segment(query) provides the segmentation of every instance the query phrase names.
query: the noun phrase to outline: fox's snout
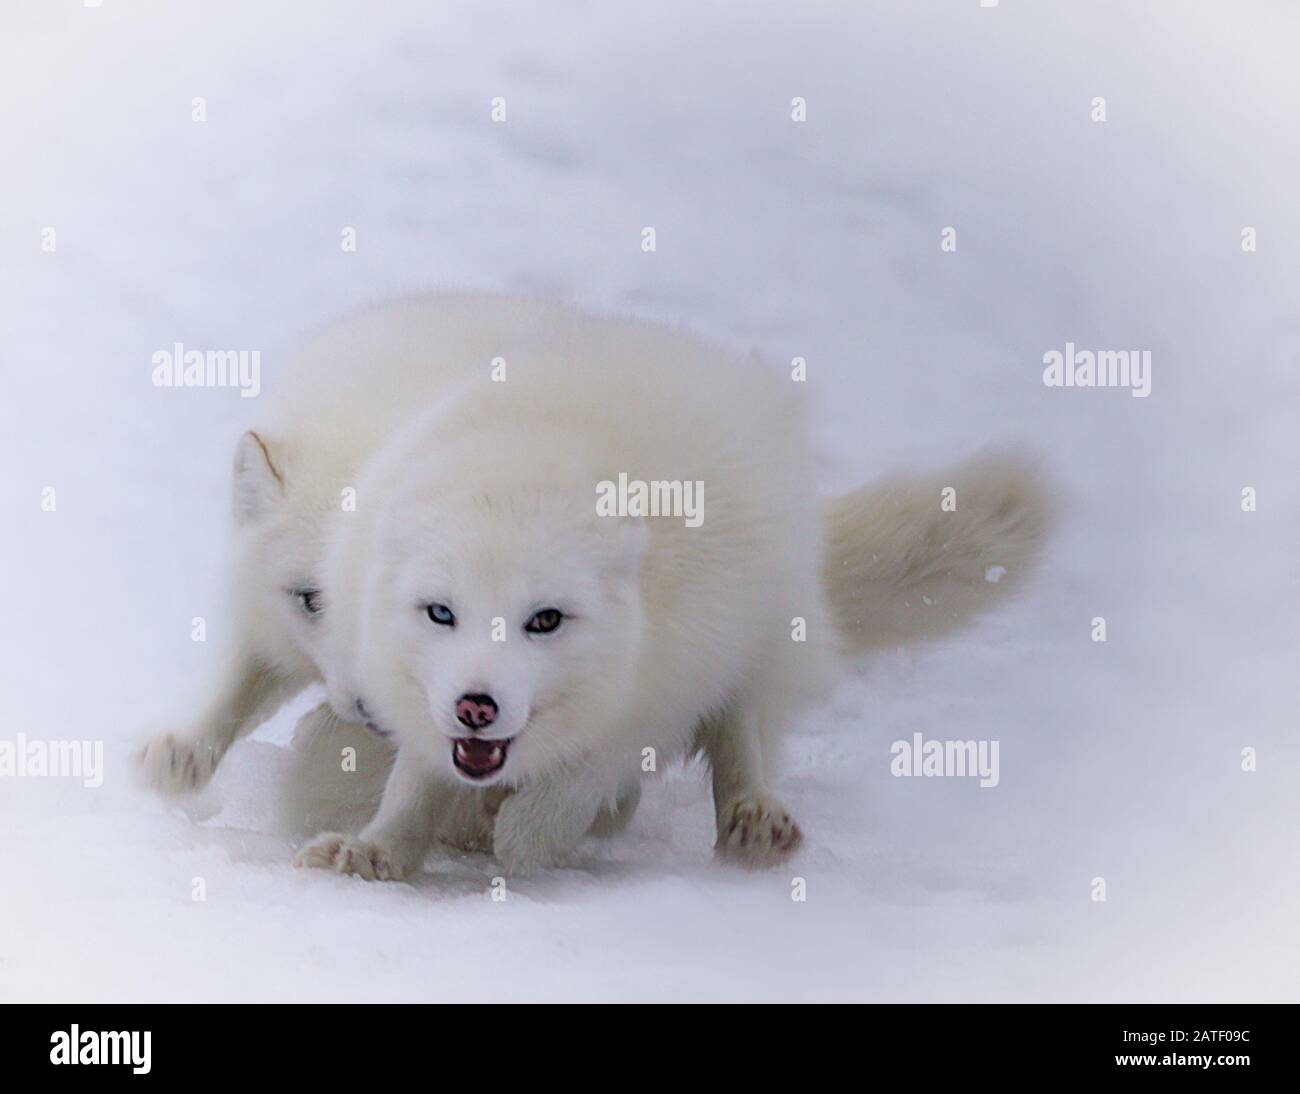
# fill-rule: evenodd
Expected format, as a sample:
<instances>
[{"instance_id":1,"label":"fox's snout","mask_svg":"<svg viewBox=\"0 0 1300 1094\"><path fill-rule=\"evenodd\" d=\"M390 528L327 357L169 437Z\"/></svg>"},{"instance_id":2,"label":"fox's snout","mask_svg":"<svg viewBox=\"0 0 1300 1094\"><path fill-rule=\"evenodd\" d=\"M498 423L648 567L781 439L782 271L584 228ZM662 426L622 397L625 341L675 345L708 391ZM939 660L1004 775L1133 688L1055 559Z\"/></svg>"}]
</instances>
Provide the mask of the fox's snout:
<instances>
[{"instance_id":1,"label":"fox's snout","mask_svg":"<svg viewBox=\"0 0 1300 1094\"><path fill-rule=\"evenodd\" d=\"M490 695L479 693L462 695L456 703L456 716L459 723L469 729L476 731L491 725L496 719L498 712L498 705Z\"/></svg>"}]
</instances>

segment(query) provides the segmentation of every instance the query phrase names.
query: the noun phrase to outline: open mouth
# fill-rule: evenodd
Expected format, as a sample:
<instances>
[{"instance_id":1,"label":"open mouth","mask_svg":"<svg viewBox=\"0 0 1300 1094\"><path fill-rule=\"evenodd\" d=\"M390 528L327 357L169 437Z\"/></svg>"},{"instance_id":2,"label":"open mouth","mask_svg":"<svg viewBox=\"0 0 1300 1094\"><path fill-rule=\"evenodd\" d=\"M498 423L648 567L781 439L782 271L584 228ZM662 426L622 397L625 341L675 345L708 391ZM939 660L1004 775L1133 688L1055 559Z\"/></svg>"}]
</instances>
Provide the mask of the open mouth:
<instances>
[{"instance_id":1,"label":"open mouth","mask_svg":"<svg viewBox=\"0 0 1300 1094\"><path fill-rule=\"evenodd\" d=\"M452 757L455 768L468 779L476 781L488 778L503 768L506 762L509 747L513 739L486 740L477 738L458 738L452 740Z\"/></svg>"}]
</instances>

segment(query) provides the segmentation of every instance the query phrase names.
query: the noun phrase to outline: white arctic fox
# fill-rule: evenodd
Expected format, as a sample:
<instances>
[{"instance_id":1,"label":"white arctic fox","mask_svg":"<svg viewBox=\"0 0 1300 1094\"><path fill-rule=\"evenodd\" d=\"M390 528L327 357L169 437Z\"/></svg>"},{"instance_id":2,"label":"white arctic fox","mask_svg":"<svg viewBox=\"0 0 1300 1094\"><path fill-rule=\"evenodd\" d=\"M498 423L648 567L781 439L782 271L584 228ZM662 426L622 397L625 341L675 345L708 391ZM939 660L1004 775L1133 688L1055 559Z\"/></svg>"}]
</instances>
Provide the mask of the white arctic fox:
<instances>
[{"instance_id":1,"label":"white arctic fox","mask_svg":"<svg viewBox=\"0 0 1300 1094\"><path fill-rule=\"evenodd\" d=\"M258 427L239 438L233 463L232 639L197 714L176 730L159 734L142 747L135 758L144 782L166 794L190 794L206 785L231 745L309 684L324 681L330 703L305 714L295 734L297 768L285 786L285 813L292 822L318 832L321 821L364 823L377 806L396 748L365 732L366 711L360 695L351 689L347 665L329 663L332 616L321 578L325 543L333 521L351 519L360 467L410 416L468 377L496 368L499 361L525 358L542 333L553 329L557 308L544 302L467 293L403 298L362 311L324 330L268 386L268 406ZM502 795L476 792L440 794L441 835L461 847L491 849L491 813ZM619 812L603 814L598 830L615 831L635 807L634 793L621 800ZM338 759L343 745L360 752L357 770L343 777Z\"/></svg>"},{"instance_id":2,"label":"white arctic fox","mask_svg":"<svg viewBox=\"0 0 1300 1094\"><path fill-rule=\"evenodd\" d=\"M191 793L207 783L231 744L307 685L325 679L333 712L323 706L303 718L296 736L305 746L291 810L338 819L360 809L363 820L378 798L370 772L378 769L381 786L390 764L392 746L377 745L360 727L366 716L341 673L328 671L324 638L329 619L321 583L321 563L329 522L349 515L360 466L414 410L499 354L515 352L535 325L528 312L544 308L521 302L506 313L493 311L492 322L463 322L465 315L487 305L480 297L448 295L437 308L405 298L361 312L323 332L270 385L269 406L258 428L242 435L235 452L233 482L234 539L232 552L233 638L198 715L176 731L157 735L136 756L144 780L165 793ZM354 779L337 778L340 745L361 749L367 761Z\"/></svg>"},{"instance_id":3,"label":"white arctic fox","mask_svg":"<svg viewBox=\"0 0 1300 1094\"><path fill-rule=\"evenodd\" d=\"M775 861L799 844L800 830L773 792L782 734L792 719L821 708L842 654L938 634L1003 597L1027 568L1045 531L1045 505L1032 475L1009 458L985 457L942 475L870 485L825 505L818 498L799 384L666 329L507 300L434 297L389 312L381 343L418 344L429 359L445 360L475 343L468 370L376 455L357 484L357 511L332 521L324 571L285 571L284 589L323 573L324 650L316 655L342 705L359 696L374 727L394 736L400 747L378 815L357 837L327 832L302 850L299 862L380 878L400 877L419 863L429 840L429 811L454 785L509 788L494 821L493 850L509 869L559 858L646 770L699 748L711 764L719 851L755 865ZM484 327L524 336L483 348ZM263 546L265 565L277 564L282 540ZM955 490L955 510L941 506L945 486ZM505 358L507 373L493 372L491 358Z\"/></svg>"}]
</instances>

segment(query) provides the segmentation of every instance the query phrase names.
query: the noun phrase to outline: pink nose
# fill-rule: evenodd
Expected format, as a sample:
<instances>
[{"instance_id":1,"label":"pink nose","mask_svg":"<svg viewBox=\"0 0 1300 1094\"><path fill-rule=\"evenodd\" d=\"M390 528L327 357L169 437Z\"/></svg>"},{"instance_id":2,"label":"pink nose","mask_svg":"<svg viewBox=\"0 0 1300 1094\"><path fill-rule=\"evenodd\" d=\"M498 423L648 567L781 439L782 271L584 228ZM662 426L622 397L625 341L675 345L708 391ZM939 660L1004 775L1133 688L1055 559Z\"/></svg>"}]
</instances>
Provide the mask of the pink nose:
<instances>
[{"instance_id":1,"label":"pink nose","mask_svg":"<svg viewBox=\"0 0 1300 1094\"><path fill-rule=\"evenodd\" d=\"M476 730L491 725L497 716L498 706L490 695L478 693L462 695L456 705L456 714L458 722L469 729Z\"/></svg>"}]
</instances>

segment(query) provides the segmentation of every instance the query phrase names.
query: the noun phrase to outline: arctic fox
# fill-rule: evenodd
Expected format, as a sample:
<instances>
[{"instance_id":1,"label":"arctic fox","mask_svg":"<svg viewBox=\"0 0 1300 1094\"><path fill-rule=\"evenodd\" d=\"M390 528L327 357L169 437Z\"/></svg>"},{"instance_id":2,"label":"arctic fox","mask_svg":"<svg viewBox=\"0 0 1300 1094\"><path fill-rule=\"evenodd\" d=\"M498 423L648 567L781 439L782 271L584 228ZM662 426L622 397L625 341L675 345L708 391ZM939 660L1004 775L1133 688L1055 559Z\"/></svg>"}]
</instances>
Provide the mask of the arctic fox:
<instances>
[{"instance_id":1,"label":"arctic fox","mask_svg":"<svg viewBox=\"0 0 1300 1094\"><path fill-rule=\"evenodd\" d=\"M331 707L304 716L296 732L299 766L286 810L312 820L371 812L379 797L372 772L378 771L380 789L395 747L367 740L364 709L342 675L325 665L326 600L321 581L321 563L330 522L350 515L360 465L417 408L502 353L514 354L529 336L545 306L520 302L506 313L490 307L484 297L446 295L437 307L405 298L363 311L323 331L269 387L271 405L263 422L240 438L233 458L233 638L198 715L176 731L157 735L135 757L144 781L167 794L190 793L206 785L233 741L265 720L282 703L313 682L325 681ZM357 778L329 777L339 769L339 745L359 749L368 762ZM463 322L477 308L493 322Z\"/></svg>"},{"instance_id":2,"label":"arctic fox","mask_svg":"<svg viewBox=\"0 0 1300 1094\"><path fill-rule=\"evenodd\" d=\"M648 771L698 748L711 765L719 852L755 866L779 860L799 845L801 830L774 792L782 734L792 719L822 706L842 655L933 636L1003 598L1028 569L1046 529L1046 505L1034 475L1011 457L982 457L943 475L870 485L827 504L820 502L797 384L665 328L503 300L409 301L384 338L408 342L433 333L425 352L440 359L482 324L529 331L516 353L487 350L370 460L356 487L357 511L330 522L327 547L314 541L308 554L323 566L325 626L314 662L325 670L336 707L359 698L370 723L400 746L378 814L356 837L326 832L301 851L299 862L379 878L399 877L419 864L428 842L432 813L454 785L499 788L492 847L507 869L554 862ZM673 513L689 489L697 511ZM508 374L489 368L492 356L507 361Z\"/></svg>"}]
</instances>

